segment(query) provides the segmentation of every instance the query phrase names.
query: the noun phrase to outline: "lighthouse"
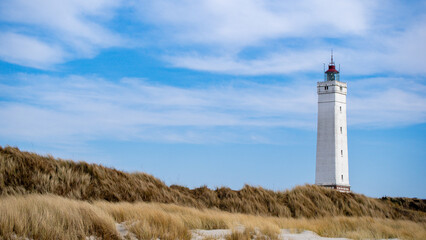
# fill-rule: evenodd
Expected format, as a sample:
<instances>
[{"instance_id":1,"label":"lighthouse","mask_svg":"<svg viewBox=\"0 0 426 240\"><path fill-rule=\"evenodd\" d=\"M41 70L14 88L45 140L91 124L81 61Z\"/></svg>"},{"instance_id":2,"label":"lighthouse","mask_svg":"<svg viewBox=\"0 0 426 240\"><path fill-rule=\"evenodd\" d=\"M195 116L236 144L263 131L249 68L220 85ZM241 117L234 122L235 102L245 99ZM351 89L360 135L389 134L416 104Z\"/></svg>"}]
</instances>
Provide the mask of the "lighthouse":
<instances>
[{"instance_id":1,"label":"lighthouse","mask_svg":"<svg viewBox=\"0 0 426 240\"><path fill-rule=\"evenodd\" d=\"M328 69L324 74L324 81L317 82L318 104L317 142L316 163L316 169L315 184L343 192L350 192L348 163L347 129L346 106L347 84L340 81L339 71L336 69L332 53L330 62L328 65Z\"/></svg>"}]
</instances>

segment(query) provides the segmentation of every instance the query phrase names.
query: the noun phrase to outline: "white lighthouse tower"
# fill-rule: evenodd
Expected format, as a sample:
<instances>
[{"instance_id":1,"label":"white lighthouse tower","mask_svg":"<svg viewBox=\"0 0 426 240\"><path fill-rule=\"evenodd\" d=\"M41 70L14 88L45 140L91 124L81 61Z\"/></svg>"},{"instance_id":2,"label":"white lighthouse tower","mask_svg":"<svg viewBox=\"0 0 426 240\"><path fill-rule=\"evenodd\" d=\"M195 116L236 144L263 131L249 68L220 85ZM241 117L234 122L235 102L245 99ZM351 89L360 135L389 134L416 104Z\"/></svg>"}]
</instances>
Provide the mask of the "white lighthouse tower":
<instances>
[{"instance_id":1,"label":"white lighthouse tower","mask_svg":"<svg viewBox=\"0 0 426 240\"><path fill-rule=\"evenodd\" d=\"M347 84L340 81L339 71L336 70L333 58L333 54L331 54L331 61L328 66L328 70L324 72L324 81L317 83L318 103L317 149L316 158L316 175L315 184L334 189L344 192L350 192L348 169L347 125L346 114L346 104Z\"/></svg>"}]
</instances>

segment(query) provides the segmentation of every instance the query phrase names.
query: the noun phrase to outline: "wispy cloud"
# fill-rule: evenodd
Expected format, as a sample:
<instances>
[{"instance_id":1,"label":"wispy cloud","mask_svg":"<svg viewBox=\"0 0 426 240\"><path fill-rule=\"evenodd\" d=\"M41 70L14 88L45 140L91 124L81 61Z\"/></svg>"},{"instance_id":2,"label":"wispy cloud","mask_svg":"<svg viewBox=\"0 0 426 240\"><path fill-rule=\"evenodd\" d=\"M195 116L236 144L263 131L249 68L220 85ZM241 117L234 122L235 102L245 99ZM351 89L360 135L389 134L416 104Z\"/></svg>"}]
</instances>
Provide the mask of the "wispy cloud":
<instances>
[{"instance_id":1,"label":"wispy cloud","mask_svg":"<svg viewBox=\"0 0 426 240\"><path fill-rule=\"evenodd\" d=\"M66 53L62 49L60 46L50 45L37 39L33 37L29 37L25 35L12 33L0 33L0 55L3 60L9 62L31 67L44 69L49 68L53 65L59 62L63 62L66 57Z\"/></svg>"},{"instance_id":2,"label":"wispy cloud","mask_svg":"<svg viewBox=\"0 0 426 240\"><path fill-rule=\"evenodd\" d=\"M291 84L259 84L242 81L223 86L207 86L195 88L184 88L165 85L138 79L125 78L116 83L93 77L72 76L60 79L39 75L21 75L12 77L13 81L3 81L0 105L2 109L0 117L0 135L21 139L31 139L43 141L68 141L75 138L84 141L99 139L134 139L167 142L191 142L195 143L212 142L267 142L270 137L270 129L284 128L315 129L317 104L315 83L304 81ZM398 81L387 79L371 79L352 82L349 100L349 122L352 126L367 127L386 127L426 122L426 86L420 84L420 88L396 87L397 82L384 89L364 90L365 81L372 83L379 81ZM251 136L243 132L254 132Z\"/></svg>"},{"instance_id":3,"label":"wispy cloud","mask_svg":"<svg viewBox=\"0 0 426 240\"><path fill-rule=\"evenodd\" d=\"M157 139L159 137L145 134L163 133L161 141L169 138L175 140L189 134L198 128L231 127L269 127L288 126L303 127L312 126L310 119L315 105L313 92L307 92L303 97L296 93L294 88L301 88L301 86L260 85L246 82L242 82L235 86L196 88L188 89L149 83L143 80L131 79L123 79L118 84L99 79L74 76L63 79L57 79L45 76L25 75L19 79L23 84L18 86L2 85L3 92L2 97L10 100L1 103L3 109L1 122L5 126L2 131L2 135L12 135L24 137L28 135L37 138L49 138L80 136L86 139L99 136L125 138ZM287 114L296 114L297 119L286 117ZM183 131L177 131L180 127Z\"/></svg>"},{"instance_id":4,"label":"wispy cloud","mask_svg":"<svg viewBox=\"0 0 426 240\"><path fill-rule=\"evenodd\" d=\"M263 40L287 37L303 37L327 35L331 37L343 34L355 35L365 32L369 27L368 22L369 14L375 6L367 1L322 1L304 0L295 2L283 1L273 1L239 0L235 1L215 0L189 1L185 0L179 1L159 0L157 1L145 1L139 5L141 18L165 29L165 33L186 43L217 44L243 47L249 45L258 44Z\"/></svg>"},{"instance_id":5,"label":"wispy cloud","mask_svg":"<svg viewBox=\"0 0 426 240\"><path fill-rule=\"evenodd\" d=\"M196 54L187 55L183 54L175 56L168 56L164 57L166 61L168 61L175 67L186 68L200 71L204 71L216 73L222 73L240 75L256 75L279 74L289 74L297 72L303 72L315 70L319 72L324 61L330 55L329 51L321 50L311 50L309 51L289 51L277 53L273 53L259 58L249 59L240 58L236 55L228 54L224 56L207 56Z\"/></svg>"},{"instance_id":6,"label":"wispy cloud","mask_svg":"<svg viewBox=\"0 0 426 240\"><path fill-rule=\"evenodd\" d=\"M61 63L76 59L93 57L104 49L112 47L122 47L156 49L155 56L175 67L193 70L238 75L290 74L294 73L318 71L322 63L327 61L328 49L335 48L336 58L342 65L346 74L365 75L387 73L406 74L413 75L426 73L424 62L426 62L426 35L425 14L412 9L424 9L425 5L417 2L387 1L327 1L303 0L299 1L247 0L224 1L208 0L193 1L185 0L172 1L168 0L144 1L114 1L108 0L86 1L5 0L0 2L0 21L7 24L2 25L0 39L0 59L13 63L43 69L50 69ZM128 30L126 24L132 24Z\"/></svg>"},{"instance_id":7,"label":"wispy cloud","mask_svg":"<svg viewBox=\"0 0 426 240\"><path fill-rule=\"evenodd\" d=\"M349 85L351 92L349 99L350 103L348 106L348 122L356 126L369 127L378 127L383 128L413 124L426 123L426 85L417 82L412 79L400 78L371 78L357 81Z\"/></svg>"},{"instance_id":8,"label":"wispy cloud","mask_svg":"<svg viewBox=\"0 0 426 240\"><path fill-rule=\"evenodd\" d=\"M168 51L162 54L171 66L201 71L240 75L284 74L317 71L322 62L326 62L327 50L334 48L338 60L344 67L345 73L363 75L387 73L406 74L425 74L426 48L425 15L412 13L412 8L424 8L424 5L412 3L411 8L407 8L406 3L395 1L320 1L304 0L295 2L281 1L199 1L174 1L161 0L145 2L138 7L142 21L156 25L157 40L161 35L161 46L167 45ZM404 19L402 24L400 18Z\"/></svg>"},{"instance_id":9,"label":"wispy cloud","mask_svg":"<svg viewBox=\"0 0 426 240\"><path fill-rule=\"evenodd\" d=\"M393 34L390 36L376 36L369 39L358 40L350 46L340 46L334 47L335 53L335 60L342 65L343 74L354 75L388 74L407 75L415 76L421 74L426 74L426 44L426 24L418 23L413 25L401 32ZM241 57L239 53L229 52L221 52L213 54L208 53L180 52L175 55L164 56L163 59L175 67L215 73L221 73L239 75L253 75L286 74L310 72L318 72L321 67L322 63L328 63L330 52L326 50L334 46L326 41L318 44L313 44L304 48L279 48L273 51L268 50L259 56Z\"/></svg>"},{"instance_id":10,"label":"wispy cloud","mask_svg":"<svg viewBox=\"0 0 426 240\"><path fill-rule=\"evenodd\" d=\"M0 20L8 24L3 27L0 44L0 57L2 60L26 66L45 69L53 67L56 64L79 57L91 57L100 49L115 46L122 46L124 41L121 36L109 30L104 23L111 19L114 15L114 10L120 6L121 1L100 0L94 1L54 1L36 0L32 1L18 0L6 0L0 2Z\"/></svg>"}]
</instances>

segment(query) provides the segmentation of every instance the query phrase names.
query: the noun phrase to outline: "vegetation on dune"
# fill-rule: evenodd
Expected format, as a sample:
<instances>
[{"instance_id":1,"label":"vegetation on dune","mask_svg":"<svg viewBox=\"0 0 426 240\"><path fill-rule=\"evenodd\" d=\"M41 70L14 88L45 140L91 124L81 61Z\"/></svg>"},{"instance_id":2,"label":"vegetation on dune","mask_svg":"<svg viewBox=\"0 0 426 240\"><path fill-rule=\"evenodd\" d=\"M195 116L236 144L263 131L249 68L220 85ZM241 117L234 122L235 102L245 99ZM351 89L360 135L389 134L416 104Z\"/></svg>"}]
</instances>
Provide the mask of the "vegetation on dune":
<instances>
[{"instance_id":1,"label":"vegetation on dune","mask_svg":"<svg viewBox=\"0 0 426 240\"><path fill-rule=\"evenodd\" d=\"M202 187L194 189L174 185L169 187L161 181L150 175L143 173L127 173L95 164L68 161L21 151L17 148L9 147L0 147L0 196L35 193L42 194L53 194L77 200L104 200L112 202L124 201L131 202L139 201L165 203L172 203L183 206L218 209L233 213L242 213L269 216L304 218L315 218L341 216L369 217L380 218L403 219L426 223L425 200L401 198L388 198L376 199L353 193L342 193L312 185L299 186L289 191L279 192L267 190L260 187L245 186L240 190L236 191L224 187L213 190L206 187Z\"/></svg>"},{"instance_id":2,"label":"vegetation on dune","mask_svg":"<svg viewBox=\"0 0 426 240\"><path fill-rule=\"evenodd\" d=\"M100 209L86 202L72 200L57 196L51 195L25 195L23 196L10 196L0 198L0 239L17 239L13 236L28 237L32 239L83 239L92 235L101 237L104 239L121 239L115 229L115 222L110 216Z\"/></svg>"},{"instance_id":3,"label":"vegetation on dune","mask_svg":"<svg viewBox=\"0 0 426 240\"><path fill-rule=\"evenodd\" d=\"M106 240L113 239L122 239L114 223L120 223L125 225L129 232L124 238L129 240L132 235L139 239L186 240L191 238L191 229L234 229L227 239L254 239L277 239L281 229L290 229L296 232L304 230L310 230L327 237L344 237L356 239L379 239L388 238L411 239L426 239L426 223L401 220L365 217L351 217L301 218L290 218L259 216L248 214L233 213L212 209L199 209L169 204L139 202L131 203L127 202L87 201L74 200L51 194L27 194L29 195L4 196L0 197L0 239L13 239L17 237L26 237L32 239L85 239L92 236L99 237Z\"/></svg>"},{"instance_id":4,"label":"vegetation on dune","mask_svg":"<svg viewBox=\"0 0 426 240\"><path fill-rule=\"evenodd\" d=\"M386 202L389 203L396 204L396 205L406 209L410 209L412 210L426 212L426 200L422 199L412 198L404 198L396 197L398 198L388 197L382 197L381 200Z\"/></svg>"}]
</instances>

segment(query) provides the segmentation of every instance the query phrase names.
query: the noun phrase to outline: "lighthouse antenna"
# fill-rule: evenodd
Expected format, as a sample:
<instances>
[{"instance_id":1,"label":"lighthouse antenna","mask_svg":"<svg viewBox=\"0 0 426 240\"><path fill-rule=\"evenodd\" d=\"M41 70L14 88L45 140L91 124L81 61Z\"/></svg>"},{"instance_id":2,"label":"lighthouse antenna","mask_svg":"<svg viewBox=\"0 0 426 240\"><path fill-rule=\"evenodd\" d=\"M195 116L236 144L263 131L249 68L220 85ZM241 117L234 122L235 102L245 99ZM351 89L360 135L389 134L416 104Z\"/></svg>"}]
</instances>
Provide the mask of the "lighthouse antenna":
<instances>
[{"instance_id":1,"label":"lighthouse antenna","mask_svg":"<svg viewBox=\"0 0 426 240\"><path fill-rule=\"evenodd\" d=\"M333 57L333 49L331 49L331 64L334 64Z\"/></svg>"}]
</instances>

